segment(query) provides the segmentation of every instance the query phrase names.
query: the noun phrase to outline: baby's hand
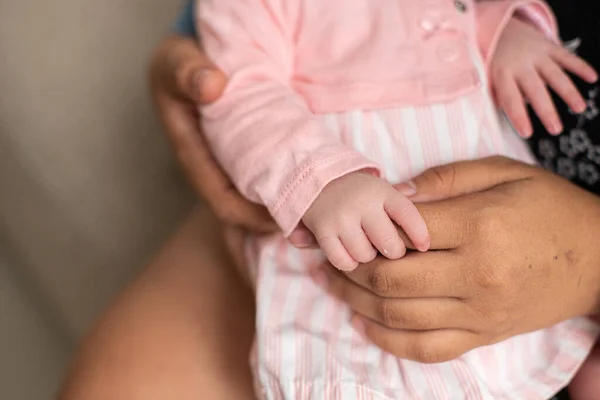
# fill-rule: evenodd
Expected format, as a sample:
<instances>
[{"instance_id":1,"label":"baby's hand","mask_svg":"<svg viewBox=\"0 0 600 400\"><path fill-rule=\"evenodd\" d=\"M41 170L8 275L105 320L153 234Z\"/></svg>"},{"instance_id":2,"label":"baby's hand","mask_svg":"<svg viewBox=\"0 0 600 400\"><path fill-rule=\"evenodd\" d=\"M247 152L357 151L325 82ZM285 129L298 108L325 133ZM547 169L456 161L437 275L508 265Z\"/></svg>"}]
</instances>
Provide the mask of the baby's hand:
<instances>
[{"instance_id":1,"label":"baby's hand","mask_svg":"<svg viewBox=\"0 0 600 400\"><path fill-rule=\"evenodd\" d=\"M530 137L533 129L527 113L525 102L529 102L544 125L547 131L553 134L559 134L563 128L562 123L547 88L548 85L559 95L574 112L580 113L586 110L585 101L565 71L569 71L590 83L597 81L597 72L581 58L549 40L541 31L514 17L503 32L491 64L490 76L492 88L498 105L506 114L517 132L523 137Z\"/></svg>"},{"instance_id":2,"label":"baby's hand","mask_svg":"<svg viewBox=\"0 0 600 400\"><path fill-rule=\"evenodd\" d=\"M394 189L392 185L381 179L366 173L358 172L345 175L326 186L305 214L302 221L313 234L329 261L340 270L348 271L357 267L358 263L365 263L374 259L377 254L373 246L382 254L391 259L401 258L407 250L393 222L401 227L418 250L424 251L428 249L430 240L428 231L424 221L412 202Z\"/></svg>"}]
</instances>

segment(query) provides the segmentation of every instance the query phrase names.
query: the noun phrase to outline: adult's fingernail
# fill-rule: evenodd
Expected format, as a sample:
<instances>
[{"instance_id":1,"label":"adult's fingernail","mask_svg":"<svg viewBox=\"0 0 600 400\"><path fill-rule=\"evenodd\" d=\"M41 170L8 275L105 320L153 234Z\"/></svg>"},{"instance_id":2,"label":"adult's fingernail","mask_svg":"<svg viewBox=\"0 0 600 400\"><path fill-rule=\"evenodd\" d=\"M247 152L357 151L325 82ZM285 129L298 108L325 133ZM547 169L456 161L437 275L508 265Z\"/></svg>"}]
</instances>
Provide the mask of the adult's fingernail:
<instances>
[{"instance_id":1,"label":"adult's fingernail","mask_svg":"<svg viewBox=\"0 0 600 400\"><path fill-rule=\"evenodd\" d=\"M397 186L396 187L397 191L398 191L405 196L409 197L417 193L417 189L415 184L413 181L409 181L404 183Z\"/></svg>"},{"instance_id":2,"label":"adult's fingernail","mask_svg":"<svg viewBox=\"0 0 600 400\"><path fill-rule=\"evenodd\" d=\"M320 286L324 288L327 288L329 281L328 277L326 273L323 269L319 268L320 269L315 269L312 273L313 280Z\"/></svg>"},{"instance_id":3,"label":"adult's fingernail","mask_svg":"<svg viewBox=\"0 0 600 400\"><path fill-rule=\"evenodd\" d=\"M195 92L195 96L201 98L205 88L206 80L207 76L211 73L211 70L206 68L202 68L194 73L193 78L193 87Z\"/></svg>"}]
</instances>

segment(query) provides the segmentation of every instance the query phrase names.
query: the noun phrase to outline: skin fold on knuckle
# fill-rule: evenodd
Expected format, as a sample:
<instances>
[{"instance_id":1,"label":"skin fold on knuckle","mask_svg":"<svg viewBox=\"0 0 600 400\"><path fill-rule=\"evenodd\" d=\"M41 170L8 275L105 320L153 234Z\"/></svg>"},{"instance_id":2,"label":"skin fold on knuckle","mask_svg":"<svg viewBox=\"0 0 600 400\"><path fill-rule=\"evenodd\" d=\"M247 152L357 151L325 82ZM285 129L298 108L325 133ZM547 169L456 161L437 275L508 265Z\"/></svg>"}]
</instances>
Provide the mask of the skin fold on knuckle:
<instances>
[{"instance_id":1,"label":"skin fold on knuckle","mask_svg":"<svg viewBox=\"0 0 600 400\"><path fill-rule=\"evenodd\" d=\"M509 287L511 278L508 269L501 266L490 267L488 266L480 269L477 275L477 285L480 291L490 297L496 297L500 302L500 299L507 301L509 297L506 289Z\"/></svg>"},{"instance_id":2,"label":"skin fold on knuckle","mask_svg":"<svg viewBox=\"0 0 600 400\"><path fill-rule=\"evenodd\" d=\"M375 266L368 271L367 278L367 283L370 289L376 294L382 297L385 297L391 294L393 291L392 283L388 273L379 266Z\"/></svg>"},{"instance_id":3,"label":"skin fold on knuckle","mask_svg":"<svg viewBox=\"0 0 600 400\"><path fill-rule=\"evenodd\" d=\"M455 184L456 175L456 171L454 165L446 165L435 167L429 170L426 174L427 181L431 184L432 188L435 192L443 194L446 193L446 194L451 193Z\"/></svg>"},{"instance_id":4,"label":"skin fold on knuckle","mask_svg":"<svg viewBox=\"0 0 600 400\"><path fill-rule=\"evenodd\" d=\"M403 325L396 314L396 310L394 308L392 303L387 299L381 298L377 300L377 312L378 318L380 323L386 327L391 328L403 328Z\"/></svg>"},{"instance_id":5,"label":"skin fold on knuckle","mask_svg":"<svg viewBox=\"0 0 600 400\"><path fill-rule=\"evenodd\" d=\"M398 313L398 319L402 321L403 325L408 329L417 330L423 330L436 329L440 326L438 321L434 314L428 311L422 311L420 312L413 312L409 313L405 312L401 313Z\"/></svg>"}]
</instances>

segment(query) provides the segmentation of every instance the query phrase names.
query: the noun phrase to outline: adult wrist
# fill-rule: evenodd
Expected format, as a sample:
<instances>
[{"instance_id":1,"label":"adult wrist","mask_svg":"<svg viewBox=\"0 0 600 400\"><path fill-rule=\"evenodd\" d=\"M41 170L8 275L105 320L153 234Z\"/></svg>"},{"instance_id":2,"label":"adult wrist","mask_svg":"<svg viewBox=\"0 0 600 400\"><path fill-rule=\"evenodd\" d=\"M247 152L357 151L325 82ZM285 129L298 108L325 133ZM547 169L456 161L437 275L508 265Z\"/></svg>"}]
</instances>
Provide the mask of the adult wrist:
<instances>
[{"instance_id":1,"label":"adult wrist","mask_svg":"<svg viewBox=\"0 0 600 400\"><path fill-rule=\"evenodd\" d=\"M598 235L594 235L595 238L590 246L592 250L592 263L589 267L591 272L588 276L593 277L595 283L595 288L593 300L596 303L592 305L592 312L595 317L600 317L600 243L598 243ZM595 212L596 218L594 218L591 227L593 231L600 231L600 197L597 197L595 204Z\"/></svg>"}]
</instances>

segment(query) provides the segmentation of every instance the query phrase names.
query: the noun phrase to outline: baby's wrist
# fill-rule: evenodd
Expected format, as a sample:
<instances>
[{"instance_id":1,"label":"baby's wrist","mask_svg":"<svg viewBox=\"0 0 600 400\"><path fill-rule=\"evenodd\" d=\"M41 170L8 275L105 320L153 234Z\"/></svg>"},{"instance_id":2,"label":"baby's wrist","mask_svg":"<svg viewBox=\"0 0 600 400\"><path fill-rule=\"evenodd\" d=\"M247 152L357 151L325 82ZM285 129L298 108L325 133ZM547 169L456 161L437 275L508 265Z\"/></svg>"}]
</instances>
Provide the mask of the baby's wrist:
<instances>
[{"instance_id":1,"label":"baby's wrist","mask_svg":"<svg viewBox=\"0 0 600 400\"><path fill-rule=\"evenodd\" d=\"M513 19L519 20L532 26L540 31L551 41L558 43L557 34L553 28L553 22L547 20L547 16L539 11L535 6L526 5L518 8L513 15Z\"/></svg>"},{"instance_id":2,"label":"baby's wrist","mask_svg":"<svg viewBox=\"0 0 600 400\"><path fill-rule=\"evenodd\" d=\"M379 172L378 170L371 168L367 168L360 170L355 172L355 173L377 177L379 178L380 177Z\"/></svg>"},{"instance_id":3,"label":"baby's wrist","mask_svg":"<svg viewBox=\"0 0 600 400\"><path fill-rule=\"evenodd\" d=\"M368 168L357 170L343 175L329 182L317 197L317 198L323 194L323 192L327 190L327 188L338 182L354 177L358 176L369 177L374 177L379 178L379 173L376 169Z\"/></svg>"},{"instance_id":4,"label":"baby's wrist","mask_svg":"<svg viewBox=\"0 0 600 400\"><path fill-rule=\"evenodd\" d=\"M336 181L344 179L353 176L373 176L378 177L379 175L377 170L373 169L366 168L359 170L350 172L339 177L330 182L330 184Z\"/></svg>"}]
</instances>

